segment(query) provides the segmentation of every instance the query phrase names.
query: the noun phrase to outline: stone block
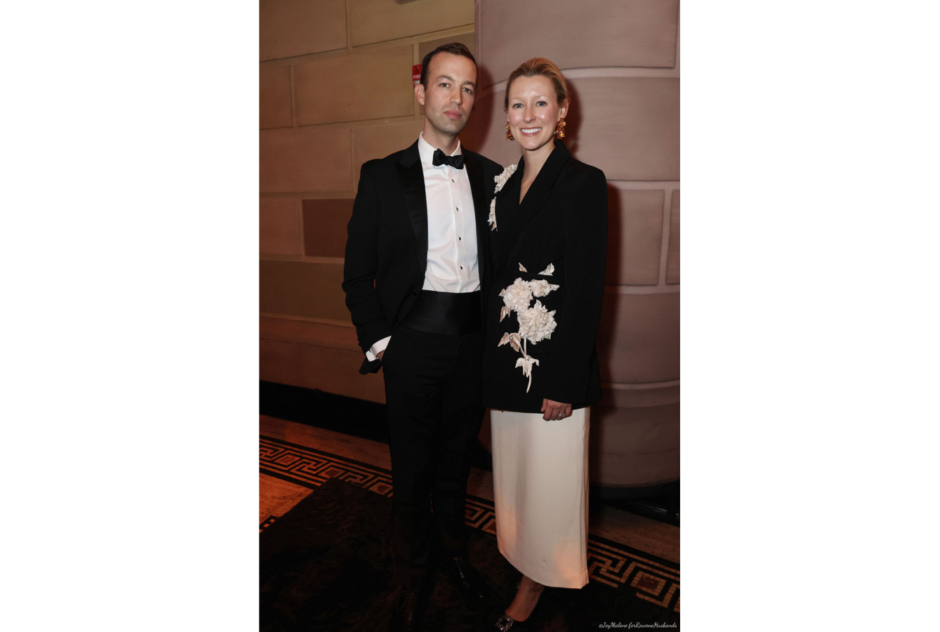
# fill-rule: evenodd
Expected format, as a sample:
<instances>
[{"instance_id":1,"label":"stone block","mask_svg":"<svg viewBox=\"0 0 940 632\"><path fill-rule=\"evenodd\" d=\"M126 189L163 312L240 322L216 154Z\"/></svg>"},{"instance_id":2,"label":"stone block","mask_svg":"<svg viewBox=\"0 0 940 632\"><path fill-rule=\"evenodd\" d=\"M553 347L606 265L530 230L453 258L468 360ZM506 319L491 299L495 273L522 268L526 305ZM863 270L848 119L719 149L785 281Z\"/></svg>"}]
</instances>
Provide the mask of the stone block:
<instances>
[{"instance_id":1,"label":"stone block","mask_svg":"<svg viewBox=\"0 0 940 632\"><path fill-rule=\"evenodd\" d=\"M672 195L667 267L667 273L666 280L667 284L678 284L680 281L680 233L679 190L675 190Z\"/></svg>"},{"instance_id":2,"label":"stone block","mask_svg":"<svg viewBox=\"0 0 940 632\"><path fill-rule=\"evenodd\" d=\"M605 382L602 386L603 397L600 405L608 407L625 408L634 408L660 406L679 403L680 388L678 384L670 383L648 385L624 384Z\"/></svg>"},{"instance_id":3,"label":"stone block","mask_svg":"<svg viewBox=\"0 0 940 632\"><path fill-rule=\"evenodd\" d=\"M259 9L260 55L261 61L285 58L346 48L346 25L345 0L261 0Z\"/></svg>"},{"instance_id":4,"label":"stone block","mask_svg":"<svg viewBox=\"0 0 940 632\"><path fill-rule=\"evenodd\" d=\"M260 264L260 309L262 313L279 314L336 320L346 322L350 321L350 315L345 305L345 295L342 289L343 264L262 260Z\"/></svg>"},{"instance_id":5,"label":"stone block","mask_svg":"<svg viewBox=\"0 0 940 632\"><path fill-rule=\"evenodd\" d=\"M476 35L474 32L466 33L418 43L418 56L419 62L423 60L424 56L441 45L454 42L462 43L467 46L470 51L475 55L476 41Z\"/></svg>"},{"instance_id":6,"label":"stone block","mask_svg":"<svg viewBox=\"0 0 940 632\"><path fill-rule=\"evenodd\" d=\"M384 384L381 372L364 376L357 373L364 357L362 352L276 340L260 339L260 380L319 390L327 392L385 404Z\"/></svg>"},{"instance_id":7,"label":"stone block","mask_svg":"<svg viewBox=\"0 0 940 632\"><path fill-rule=\"evenodd\" d=\"M475 21L475 10L473 0L420 0L404 3L397 3L390 0L348 0L350 29L352 45L357 46L396 39L463 26L473 25Z\"/></svg>"},{"instance_id":8,"label":"stone block","mask_svg":"<svg viewBox=\"0 0 940 632\"><path fill-rule=\"evenodd\" d=\"M260 380L295 386L300 386L300 376L302 372L302 359L300 351L300 345L291 342L261 339L259 346L259 376Z\"/></svg>"},{"instance_id":9,"label":"stone block","mask_svg":"<svg viewBox=\"0 0 940 632\"><path fill-rule=\"evenodd\" d=\"M589 442L589 467L591 484L620 488L643 487L679 481L680 453L680 427L679 404L663 406L640 408L609 408L597 406L592 408Z\"/></svg>"},{"instance_id":10,"label":"stone block","mask_svg":"<svg viewBox=\"0 0 940 632\"><path fill-rule=\"evenodd\" d=\"M582 161L602 169L609 180L654 180L679 181L679 79L639 78L582 78L569 82L573 96L572 113L569 117L575 156Z\"/></svg>"},{"instance_id":11,"label":"stone block","mask_svg":"<svg viewBox=\"0 0 940 632\"><path fill-rule=\"evenodd\" d=\"M605 293L597 342L602 381L631 384L670 381L679 379L679 293L638 294L623 294L615 292Z\"/></svg>"},{"instance_id":12,"label":"stone block","mask_svg":"<svg viewBox=\"0 0 940 632\"><path fill-rule=\"evenodd\" d=\"M347 226L352 214L354 199L316 199L303 201L304 235L304 253L308 256L337 257L345 257L345 247L347 236Z\"/></svg>"},{"instance_id":13,"label":"stone block","mask_svg":"<svg viewBox=\"0 0 940 632\"><path fill-rule=\"evenodd\" d=\"M337 127L262 131L260 135L259 159L260 165L260 192L266 192L352 191L350 133L347 127Z\"/></svg>"},{"instance_id":14,"label":"stone block","mask_svg":"<svg viewBox=\"0 0 940 632\"><path fill-rule=\"evenodd\" d=\"M359 374L359 369L364 359L364 354L358 348L354 351L321 346L302 345L302 386L309 388L316 388L326 392L385 404L384 377L381 372L364 375Z\"/></svg>"},{"instance_id":15,"label":"stone block","mask_svg":"<svg viewBox=\"0 0 940 632\"><path fill-rule=\"evenodd\" d=\"M563 0L520 1L482 0L481 22L476 28L481 34L481 62L492 74L492 80L481 87L506 80L511 72L523 62L537 56L548 58L562 69L598 67L629 67L674 68L676 60L676 40L678 32L679 0L581 0L575 5ZM519 30L524 23L526 31L539 36L520 36Z\"/></svg>"},{"instance_id":16,"label":"stone block","mask_svg":"<svg viewBox=\"0 0 940 632\"><path fill-rule=\"evenodd\" d=\"M260 250L262 254L296 255L302 254L300 227L300 200L291 198L261 198L260 203Z\"/></svg>"},{"instance_id":17,"label":"stone block","mask_svg":"<svg viewBox=\"0 0 940 632\"><path fill-rule=\"evenodd\" d=\"M391 48L370 49L337 56L329 56L299 63L294 66L295 98L295 110L298 126L407 116L413 114L413 90L412 77L413 46L405 45Z\"/></svg>"},{"instance_id":18,"label":"stone block","mask_svg":"<svg viewBox=\"0 0 940 632\"><path fill-rule=\"evenodd\" d=\"M290 72L290 66L284 65L261 65L260 70L260 97L259 108L261 129L279 128L292 126Z\"/></svg>"},{"instance_id":19,"label":"stone block","mask_svg":"<svg viewBox=\"0 0 940 632\"><path fill-rule=\"evenodd\" d=\"M286 341L309 345L328 347L353 351L361 351L358 345L355 327L350 326L338 325L301 320L265 316L260 318L260 335L262 339Z\"/></svg>"},{"instance_id":20,"label":"stone block","mask_svg":"<svg viewBox=\"0 0 940 632\"><path fill-rule=\"evenodd\" d=\"M608 185L608 240L606 282L610 284L631 285L658 285L661 250L664 196L664 190L630 190Z\"/></svg>"}]
</instances>

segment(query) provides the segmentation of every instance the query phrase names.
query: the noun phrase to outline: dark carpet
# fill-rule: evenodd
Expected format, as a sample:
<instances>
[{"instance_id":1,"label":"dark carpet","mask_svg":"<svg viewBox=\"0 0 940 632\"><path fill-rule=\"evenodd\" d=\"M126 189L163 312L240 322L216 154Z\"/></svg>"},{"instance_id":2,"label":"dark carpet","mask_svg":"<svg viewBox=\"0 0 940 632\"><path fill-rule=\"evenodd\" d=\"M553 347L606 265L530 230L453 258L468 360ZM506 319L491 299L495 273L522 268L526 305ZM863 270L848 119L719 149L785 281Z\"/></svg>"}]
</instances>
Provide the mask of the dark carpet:
<instances>
[{"instance_id":1,"label":"dark carpet","mask_svg":"<svg viewBox=\"0 0 940 632\"><path fill-rule=\"evenodd\" d=\"M394 605L396 581L388 544L392 499L333 477L260 533L260 631L265 632L319 631L330 632L385 632ZM646 624L645 629L678 629L678 602L661 605L641 598L635 588L650 580L642 571L627 571L633 581L615 588L593 580L583 590L546 589L537 612L541 612L539 629L551 632L627 628L630 623ZM451 586L446 576L439 577L429 604L424 629L433 632L494 631L493 623L511 599L521 575L499 554L495 537L478 529L470 529L469 559L491 584L498 596L489 603L471 607Z\"/></svg>"},{"instance_id":2,"label":"dark carpet","mask_svg":"<svg viewBox=\"0 0 940 632\"><path fill-rule=\"evenodd\" d=\"M318 390L260 381L260 414L334 431L382 443L389 444L386 405L328 393ZM602 504L679 527L679 481L645 488L600 488L592 486L590 504L594 506ZM470 456L472 467L492 472L491 454L475 440Z\"/></svg>"}]
</instances>

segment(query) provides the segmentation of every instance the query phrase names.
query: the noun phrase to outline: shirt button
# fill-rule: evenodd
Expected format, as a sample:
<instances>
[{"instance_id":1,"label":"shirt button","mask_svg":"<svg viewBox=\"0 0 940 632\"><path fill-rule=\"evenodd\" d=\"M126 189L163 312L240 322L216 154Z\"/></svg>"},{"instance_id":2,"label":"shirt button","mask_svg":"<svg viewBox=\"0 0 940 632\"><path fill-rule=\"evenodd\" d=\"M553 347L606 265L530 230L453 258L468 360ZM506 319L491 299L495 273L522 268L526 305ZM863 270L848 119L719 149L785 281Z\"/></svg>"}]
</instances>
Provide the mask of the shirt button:
<instances>
[{"instance_id":1,"label":"shirt button","mask_svg":"<svg viewBox=\"0 0 940 632\"><path fill-rule=\"evenodd\" d=\"M461 271L463 268L461 265L460 267Z\"/></svg>"}]
</instances>

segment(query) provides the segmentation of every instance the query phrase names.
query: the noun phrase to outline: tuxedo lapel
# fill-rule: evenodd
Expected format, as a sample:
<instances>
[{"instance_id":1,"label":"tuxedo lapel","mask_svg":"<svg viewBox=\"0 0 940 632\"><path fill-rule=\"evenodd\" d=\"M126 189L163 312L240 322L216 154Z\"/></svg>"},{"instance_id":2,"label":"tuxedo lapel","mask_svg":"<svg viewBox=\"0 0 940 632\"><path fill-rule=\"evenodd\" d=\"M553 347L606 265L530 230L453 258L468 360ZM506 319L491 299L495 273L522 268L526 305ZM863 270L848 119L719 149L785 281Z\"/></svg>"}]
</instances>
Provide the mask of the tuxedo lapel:
<instances>
[{"instance_id":1,"label":"tuxedo lapel","mask_svg":"<svg viewBox=\"0 0 940 632\"><path fill-rule=\"evenodd\" d=\"M484 268L487 262L489 241L487 233L488 226L487 221L489 209L486 203L486 193L483 169L481 162L476 155L468 151L463 151L464 163L469 179L474 205L475 220L478 256L478 268L480 279L484 279Z\"/></svg>"},{"instance_id":2,"label":"tuxedo lapel","mask_svg":"<svg viewBox=\"0 0 940 632\"><path fill-rule=\"evenodd\" d=\"M424 271L427 264L428 236L428 216L426 192L417 141L404 151L398 163L399 175L404 192L406 207L417 242L416 250L419 260L419 269Z\"/></svg>"}]
</instances>

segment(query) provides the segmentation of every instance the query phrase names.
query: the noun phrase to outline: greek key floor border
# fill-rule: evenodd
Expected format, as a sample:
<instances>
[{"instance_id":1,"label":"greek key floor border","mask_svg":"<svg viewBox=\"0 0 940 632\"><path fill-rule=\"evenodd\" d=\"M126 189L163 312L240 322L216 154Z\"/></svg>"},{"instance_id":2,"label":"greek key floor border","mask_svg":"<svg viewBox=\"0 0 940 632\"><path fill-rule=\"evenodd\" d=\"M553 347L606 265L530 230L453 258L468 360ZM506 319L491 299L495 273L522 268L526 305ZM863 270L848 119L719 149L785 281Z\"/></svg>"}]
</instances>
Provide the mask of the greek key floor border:
<instances>
[{"instance_id":1,"label":"greek key floor border","mask_svg":"<svg viewBox=\"0 0 940 632\"><path fill-rule=\"evenodd\" d=\"M374 492L389 498L393 496L391 472L386 469L278 439L260 436L260 472L314 490L330 478L336 478ZM629 586L637 591L635 596L679 613L679 565L598 536L588 535L588 561L589 579L614 588ZM492 502L482 498L467 495L466 524L495 536L496 532L495 510ZM260 532L276 520L272 515L261 524Z\"/></svg>"}]
</instances>

